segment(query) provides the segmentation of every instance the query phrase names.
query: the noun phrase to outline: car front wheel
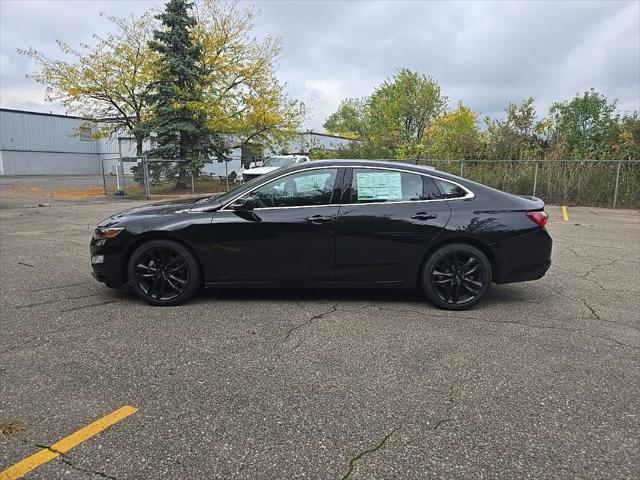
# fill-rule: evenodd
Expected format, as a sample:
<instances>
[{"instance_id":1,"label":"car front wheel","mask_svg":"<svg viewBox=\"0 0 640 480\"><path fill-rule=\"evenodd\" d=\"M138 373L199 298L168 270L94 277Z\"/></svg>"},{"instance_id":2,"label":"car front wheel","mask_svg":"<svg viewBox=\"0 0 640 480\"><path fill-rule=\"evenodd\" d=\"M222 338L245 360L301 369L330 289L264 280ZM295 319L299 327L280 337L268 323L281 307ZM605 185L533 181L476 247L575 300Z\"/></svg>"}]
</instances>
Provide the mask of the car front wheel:
<instances>
[{"instance_id":1,"label":"car front wheel","mask_svg":"<svg viewBox=\"0 0 640 480\"><path fill-rule=\"evenodd\" d=\"M128 265L128 276L130 284L137 295L151 305L165 306L178 305L185 302L197 292L200 286L200 273L197 261L191 252L178 243L165 239L149 241L138 247L131 256Z\"/></svg>"},{"instance_id":2,"label":"car front wheel","mask_svg":"<svg viewBox=\"0 0 640 480\"><path fill-rule=\"evenodd\" d=\"M492 277L491 265L484 253L475 247L465 244L451 244L438 249L429 257L424 266L422 274L422 289L431 302L440 308L450 310L465 310L478 303L487 293Z\"/></svg>"}]
</instances>

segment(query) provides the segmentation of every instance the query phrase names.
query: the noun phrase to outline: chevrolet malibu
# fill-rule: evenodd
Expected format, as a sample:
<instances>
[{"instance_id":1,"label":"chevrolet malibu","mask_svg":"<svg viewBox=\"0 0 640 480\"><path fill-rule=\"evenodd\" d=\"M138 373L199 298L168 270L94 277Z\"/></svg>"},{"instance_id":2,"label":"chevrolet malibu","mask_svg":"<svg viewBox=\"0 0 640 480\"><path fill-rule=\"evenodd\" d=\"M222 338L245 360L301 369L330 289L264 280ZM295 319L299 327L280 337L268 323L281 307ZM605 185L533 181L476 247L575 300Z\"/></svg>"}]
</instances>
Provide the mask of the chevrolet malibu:
<instances>
[{"instance_id":1,"label":"chevrolet malibu","mask_svg":"<svg viewBox=\"0 0 640 480\"><path fill-rule=\"evenodd\" d=\"M552 241L546 230L547 215L541 199L513 195L426 167L390 162L343 160L326 160L295 165L266 174L220 196L167 202L131 209L108 218L96 227L90 247L93 276L113 289L129 285L141 299L156 306L178 305L190 299L201 287L339 287L420 289L433 304L443 309L462 310L471 307L485 297L492 282L498 284L540 279L550 266Z\"/></svg>"}]
</instances>

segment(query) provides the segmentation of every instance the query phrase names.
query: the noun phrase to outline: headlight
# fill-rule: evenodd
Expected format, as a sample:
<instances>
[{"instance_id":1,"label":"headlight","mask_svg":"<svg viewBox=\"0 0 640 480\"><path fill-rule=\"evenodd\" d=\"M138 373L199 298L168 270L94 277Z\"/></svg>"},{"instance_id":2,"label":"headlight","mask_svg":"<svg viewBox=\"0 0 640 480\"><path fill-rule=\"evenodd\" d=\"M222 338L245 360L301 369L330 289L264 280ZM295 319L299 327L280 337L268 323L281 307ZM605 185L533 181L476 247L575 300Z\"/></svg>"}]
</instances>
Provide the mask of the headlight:
<instances>
[{"instance_id":1,"label":"headlight","mask_svg":"<svg viewBox=\"0 0 640 480\"><path fill-rule=\"evenodd\" d=\"M99 227L94 230L94 234L93 236L94 240L109 239L114 238L125 229L122 227Z\"/></svg>"}]
</instances>

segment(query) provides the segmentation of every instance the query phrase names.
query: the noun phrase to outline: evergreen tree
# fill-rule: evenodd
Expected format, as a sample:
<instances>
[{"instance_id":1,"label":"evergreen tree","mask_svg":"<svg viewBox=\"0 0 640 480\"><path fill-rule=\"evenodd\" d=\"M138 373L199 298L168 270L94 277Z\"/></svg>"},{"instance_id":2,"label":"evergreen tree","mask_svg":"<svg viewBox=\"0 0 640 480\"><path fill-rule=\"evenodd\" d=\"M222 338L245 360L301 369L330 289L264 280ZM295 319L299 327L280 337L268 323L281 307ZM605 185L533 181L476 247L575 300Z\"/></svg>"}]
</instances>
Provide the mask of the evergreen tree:
<instances>
[{"instance_id":1,"label":"evergreen tree","mask_svg":"<svg viewBox=\"0 0 640 480\"><path fill-rule=\"evenodd\" d=\"M155 17L162 23L162 28L153 32L153 39L149 44L150 48L158 54L158 76L153 85L152 105L154 112L153 120L147 126L148 131L155 133L156 145L150 153L151 157L167 159L182 159L187 161L154 169L152 176L158 175L157 170L163 170L165 174L177 175L176 189L182 186L187 173L196 174L216 150L216 145L220 144L213 133L207 128L206 119L202 111L192 107L202 101L203 81L205 77L202 66L202 48L192 40L191 31L196 25L196 21L189 12L193 4L185 0L168 0L164 12Z\"/></svg>"}]
</instances>

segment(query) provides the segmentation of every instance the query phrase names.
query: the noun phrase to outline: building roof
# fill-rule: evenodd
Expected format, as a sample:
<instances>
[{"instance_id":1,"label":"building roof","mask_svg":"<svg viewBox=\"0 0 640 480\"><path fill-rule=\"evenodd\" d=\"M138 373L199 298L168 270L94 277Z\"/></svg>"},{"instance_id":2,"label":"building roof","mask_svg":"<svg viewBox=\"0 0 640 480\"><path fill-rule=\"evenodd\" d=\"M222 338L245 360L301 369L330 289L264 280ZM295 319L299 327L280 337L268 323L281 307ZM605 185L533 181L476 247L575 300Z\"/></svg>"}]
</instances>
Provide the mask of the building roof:
<instances>
[{"instance_id":1,"label":"building roof","mask_svg":"<svg viewBox=\"0 0 640 480\"><path fill-rule=\"evenodd\" d=\"M85 118L79 116L63 114L58 114L34 111L16 109L4 108L0 108L0 111L4 111L8 112L24 114L44 116L52 117L65 118L85 120ZM318 132L311 130L297 132L301 135L314 135L319 136L353 141L357 141L358 139L351 138L327 133L322 132Z\"/></svg>"},{"instance_id":2,"label":"building roof","mask_svg":"<svg viewBox=\"0 0 640 480\"><path fill-rule=\"evenodd\" d=\"M24 114L36 115L52 117L66 118L84 120L83 117L76 116L63 114L58 114L42 112L14 109L4 108L0 108L0 112L1 111Z\"/></svg>"}]
</instances>

